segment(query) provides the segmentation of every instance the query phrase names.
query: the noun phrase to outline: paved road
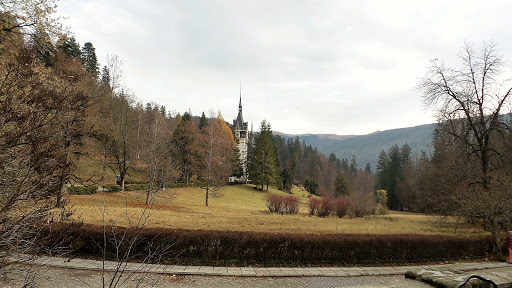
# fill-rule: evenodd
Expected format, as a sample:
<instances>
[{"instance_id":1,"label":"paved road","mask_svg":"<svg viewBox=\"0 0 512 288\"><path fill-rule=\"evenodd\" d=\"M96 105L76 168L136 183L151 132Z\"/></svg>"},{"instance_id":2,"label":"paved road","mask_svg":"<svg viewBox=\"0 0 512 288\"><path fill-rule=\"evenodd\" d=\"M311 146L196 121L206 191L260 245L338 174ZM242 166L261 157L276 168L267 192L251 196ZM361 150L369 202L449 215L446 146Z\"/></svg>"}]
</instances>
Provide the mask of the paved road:
<instances>
[{"instance_id":1,"label":"paved road","mask_svg":"<svg viewBox=\"0 0 512 288\"><path fill-rule=\"evenodd\" d=\"M295 288L304 287L320 288L343 287L366 287L427 288L431 286L418 281L406 279L402 276L373 276L351 277L240 277L218 276L198 276L194 275L184 276L177 276L152 274L144 275L139 273L131 275L131 280L124 277L121 281L126 280L121 287L136 287L137 280L145 276L140 287L159 287L175 287L180 288L203 287L218 287L233 288L237 287L266 288L291 287ZM34 273L38 287L62 288L73 287L102 287L101 272L88 270L79 270L40 266L31 268ZM12 267L8 274L0 279L0 287L21 287L29 266L18 265Z\"/></svg>"},{"instance_id":2,"label":"paved road","mask_svg":"<svg viewBox=\"0 0 512 288\"><path fill-rule=\"evenodd\" d=\"M0 287L21 287L24 281L27 270L33 272L39 287L49 287L53 288L68 287L101 287L103 277L108 282L112 274L121 264L123 272L123 278L116 284L125 284L121 287L135 287L140 280L144 287L152 287L152 283L159 283L153 287L249 287L253 288L262 287L416 287L431 287L418 281L405 279L404 274L408 271L415 271L416 278L434 277L458 283L470 274L479 274L498 283L512 285L512 268L510 264L490 261L478 262L453 263L430 265L379 267L229 267L162 265L152 265L136 263L121 263L109 261L100 261L76 258L72 259L56 257L40 257L34 258L29 255L11 260L15 263L0 270Z\"/></svg>"}]
</instances>

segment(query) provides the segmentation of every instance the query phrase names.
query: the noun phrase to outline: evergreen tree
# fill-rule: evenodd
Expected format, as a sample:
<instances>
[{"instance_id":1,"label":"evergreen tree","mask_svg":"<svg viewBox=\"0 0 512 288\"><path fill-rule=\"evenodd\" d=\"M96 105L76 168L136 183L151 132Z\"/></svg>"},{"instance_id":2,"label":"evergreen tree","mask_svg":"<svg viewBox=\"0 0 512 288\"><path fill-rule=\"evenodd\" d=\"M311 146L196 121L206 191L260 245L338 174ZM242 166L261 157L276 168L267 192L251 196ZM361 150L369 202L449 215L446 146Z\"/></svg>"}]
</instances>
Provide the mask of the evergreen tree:
<instances>
[{"instance_id":1,"label":"evergreen tree","mask_svg":"<svg viewBox=\"0 0 512 288\"><path fill-rule=\"evenodd\" d=\"M198 128L201 130L205 127L208 126L208 121L206 117L204 112L203 111L200 119Z\"/></svg>"},{"instance_id":2,"label":"evergreen tree","mask_svg":"<svg viewBox=\"0 0 512 288\"><path fill-rule=\"evenodd\" d=\"M335 153L333 152L329 154L329 160L328 158L329 163L337 162L336 161L337 159Z\"/></svg>"},{"instance_id":3,"label":"evergreen tree","mask_svg":"<svg viewBox=\"0 0 512 288\"><path fill-rule=\"evenodd\" d=\"M376 190L387 190L388 184L388 174L389 158L387 154L383 149L378 156L376 171L376 175L375 186Z\"/></svg>"},{"instance_id":4,"label":"evergreen tree","mask_svg":"<svg viewBox=\"0 0 512 288\"><path fill-rule=\"evenodd\" d=\"M337 197L349 196L351 193L351 186L346 176L341 172L340 172L336 175L335 182L335 187L334 196Z\"/></svg>"},{"instance_id":5,"label":"evergreen tree","mask_svg":"<svg viewBox=\"0 0 512 288\"><path fill-rule=\"evenodd\" d=\"M63 36L57 43L57 49L63 53L67 56L73 58L80 58L81 54L81 52L79 44L77 43L75 38L73 37L67 38L69 37Z\"/></svg>"},{"instance_id":6,"label":"evergreen tree","mask_svg":"<svg viewBox=\"0 0 512 288\"><path fill-rule=\"evenodd\" d=\"M185 112L181 118L182 121L190 121L192 118L192 113L190 111L186 111L188 112Z\"/></svg>"},{"instance_id":7,"label":"evergreen tree","mask_svg":"<svg viewBox=\"0 0 512 288\"><path fill-rule=\"evenodd\" d=\"M266 189L268 192L268 186L274 183L279 173L279 161L276 147L272 133L270 123L263 120L260 126L260 132L255 141L254 151L250 161L249 174L255 185L261 185L261 191L266 184Z\"/></svg>"},{"instance_id":8,"label":"evergreen tree","mask_svg":"<svg viewBox=\"0 0 512 288\"><path fill-rule=\"evenodd\" d=\"M388 191L388 202L390 210L400 210L402 205L401 205L400 201L396 192L397 184L398 179L401 175L402 166L401 165L401 157L400 150L396 144L390 148L388 153L389 161L388 171L387 175L388 179L388 186L386 190Z\"/></svg>"},{"instance_id":9,"label":"evergreen tree","mask_svg":"<svg viewBox=\"0 0 512 288\"><path fill-rule=\"evenodd\" d=\"M107 66L105 66L107 65L103 66L101 74L101 78L100 80L102 85L107 86L107 84L109 88L112 89L112 87L110 87L111 79L109 70Z\"/></svg>"},{"instance_id":10,"label":"evergreen tree","mask_svg":"<svg viewBox=\"0 0 512 288\"><path fill-rule=\"evenodd\" d=\"M347 158L343 158L341 161L341 170L346 174L344 175L349 175L350 173L350 167L348 161L348 159Z\"/></svg>"},{"instance_id":11,"label":"evergreen tree","mask_svg":"<svg viewBox=\"0 0 512 288\"><path fill-rule=\"evenodd\" d=\"M353 175L357 174L357 161L355 155L352 155L352 159L350 165L350 174Z\"/></svg>"},{"instance_id":12,"label":"evergreen tree","mask_svg":"<svg viewBox=\"0 0 512 288\"><path fill-rule=\"evenodd\" d=\"M91 42L86 42L82 48L81 52L82 62L84 66L86 71L88 72L95 78L98 76L99 72L97 56L96 57L95 49L92 44Z\"/></svg>"},{"instance_id":13,"label":"evergreen tree","mask_svg":"<svg viewBox=\"0 0 512 288\"><path fill-rule=\"evenodd\" d=\"M166 112L166 108L164 105L160 106L159 111L159 112L162 116L166 117L167 113Z\"/></svg>"},{"instance_id":14,"label":"evergreen tree","mask_svg":"<svg viewBox=\"0 0 512 288\"><path fill-rule=\"evenodd\" d=\"M400 152L400 163L402 167L409 161L411 153L411 149L409 145L406 143L401 147Z\"/></svg>"},{"instance_id":15,"label":"evergreen tree","mask_svg":"<svg viewBox=\"0 0 512 288\"><path fill-rule=\"evenodd\" d=\"M365 172L371 175L372 175L371 167L369 162L368 162L365 167Z\"/></svg>"}]
</instances>

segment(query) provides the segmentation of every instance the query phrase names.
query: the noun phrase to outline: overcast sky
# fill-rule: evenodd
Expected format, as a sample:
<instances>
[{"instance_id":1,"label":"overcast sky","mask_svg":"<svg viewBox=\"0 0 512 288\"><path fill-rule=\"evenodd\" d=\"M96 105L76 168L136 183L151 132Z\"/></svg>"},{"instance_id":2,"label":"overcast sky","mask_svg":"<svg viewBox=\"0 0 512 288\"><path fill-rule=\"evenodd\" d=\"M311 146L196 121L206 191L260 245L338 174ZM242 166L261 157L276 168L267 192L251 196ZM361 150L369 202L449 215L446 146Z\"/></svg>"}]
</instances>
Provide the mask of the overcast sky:
<instances>
[{"instance_id":1,"label":"overcast sky","mask_svg":"<svg viewBox=\"0 0 512 288\"><path fill-rule=\"evenodd\" d=\"M315 133L334 134L362 134L435 122L432 112L423 108L420 92L415 90L418 78L424 75L431 59L443 59L448 64L457 65L456 56L466 41L480 46L483 41L494 40L506 60L512 60L512 3L508 1L326 1L271 0L267 1L241 1L93 0L60 0L58 10L67 19L63 21L80 43L90 42L94 45L101 65L106 64L106 54L119 56L123 62L124 83L140 101L165 105L168 111L183 112L190 109L195 116L210 110L221 111L226 121L231 122L238 112L239 86L241 81L244 119L257 130L262 119L271 122L273 130L293 134Z\"/></svg>"}]
</instances>

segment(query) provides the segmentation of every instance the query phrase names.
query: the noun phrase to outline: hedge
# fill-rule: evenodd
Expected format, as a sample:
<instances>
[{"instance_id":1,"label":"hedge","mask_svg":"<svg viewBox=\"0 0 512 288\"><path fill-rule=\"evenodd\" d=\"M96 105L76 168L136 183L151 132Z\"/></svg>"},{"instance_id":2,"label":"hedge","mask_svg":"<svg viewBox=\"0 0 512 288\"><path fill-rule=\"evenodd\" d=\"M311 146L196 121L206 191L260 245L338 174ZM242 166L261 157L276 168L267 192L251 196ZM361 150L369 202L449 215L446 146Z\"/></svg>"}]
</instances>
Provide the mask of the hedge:
<instances>
[{"instance_id":1,"label":"hedge","mask_svg":"<svg viewBox=\"0 0 512 288\"><path fill-rule=\"evenodd\" d=\"M86 195L95 194L97 191L98 187L96 186L68 186L67 189L68 194L73 195Z\"/></svg>"},{"instance_id":2,"label":"hedge","mask_svg":"<svg viewBox=\"0 0 512 288\"><path fill-rule=\"evenodd\" d=\"M490 253L493 240L489 237L474 237L431 235L370 235L348 234L300 234L218 231L149 228L138 232L134 229L128 229L127 235L133 235L137 233L140 240L130 254L143 258L149 250L155 251L156 247L170 247L171 253L165 254L160 261L166 263L193 265L262 265L266 266L285 265L319 265L324 266L362 264L372 265L386 263L420 262L484 258ZM103 227L85 224L78 230L70 231L75 253L97 256L103 255L97 243L103 243ZM123 234L126 228L121 227L107 227L108 237L112 237L112 231ZM52 227L53 234L58 231L59 227ZM106 250L113 253L113 247L109 246Z\"/></svg>"}]
</instances>

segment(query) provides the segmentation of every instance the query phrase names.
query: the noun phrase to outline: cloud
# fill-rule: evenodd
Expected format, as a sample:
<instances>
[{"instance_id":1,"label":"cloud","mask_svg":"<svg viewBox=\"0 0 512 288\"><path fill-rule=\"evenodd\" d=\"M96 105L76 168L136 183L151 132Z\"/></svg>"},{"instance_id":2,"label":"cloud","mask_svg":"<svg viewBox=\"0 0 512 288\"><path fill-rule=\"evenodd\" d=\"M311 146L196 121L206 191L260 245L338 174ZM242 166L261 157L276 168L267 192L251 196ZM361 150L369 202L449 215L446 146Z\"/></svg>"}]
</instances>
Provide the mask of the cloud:
<instances>
[{"instance_id":1,"label":"cloud","mask_svg":"<svg viewBox=\"0 0 512 288\"><path fill-rule=\"evenodd\" d=\"M258 126L262 118L270 121L276 130L289 133L308 133L364 134L375 131L427 123L435 121L430 113L423 110L420 93L415 90L417 79L423 75L430 59L438 58L457 65L456 56L465 41L478 43L492 39L500 44L501 52L512 51L508 21L512 8L507 1L304 1L162 1L101 1L97 0L79 1L70 0L61 2L59 8L62 14L69 17L66 22L81 43L92 42L103 64L105 54L116 54L123 59L126 84L145 102L155 102L165 105L167 109L182 112L190 109L197 115L210 109L221 110L226 120L236 117L241 79L244 108L244 118Z\"/></svg>"}]
</instances>

